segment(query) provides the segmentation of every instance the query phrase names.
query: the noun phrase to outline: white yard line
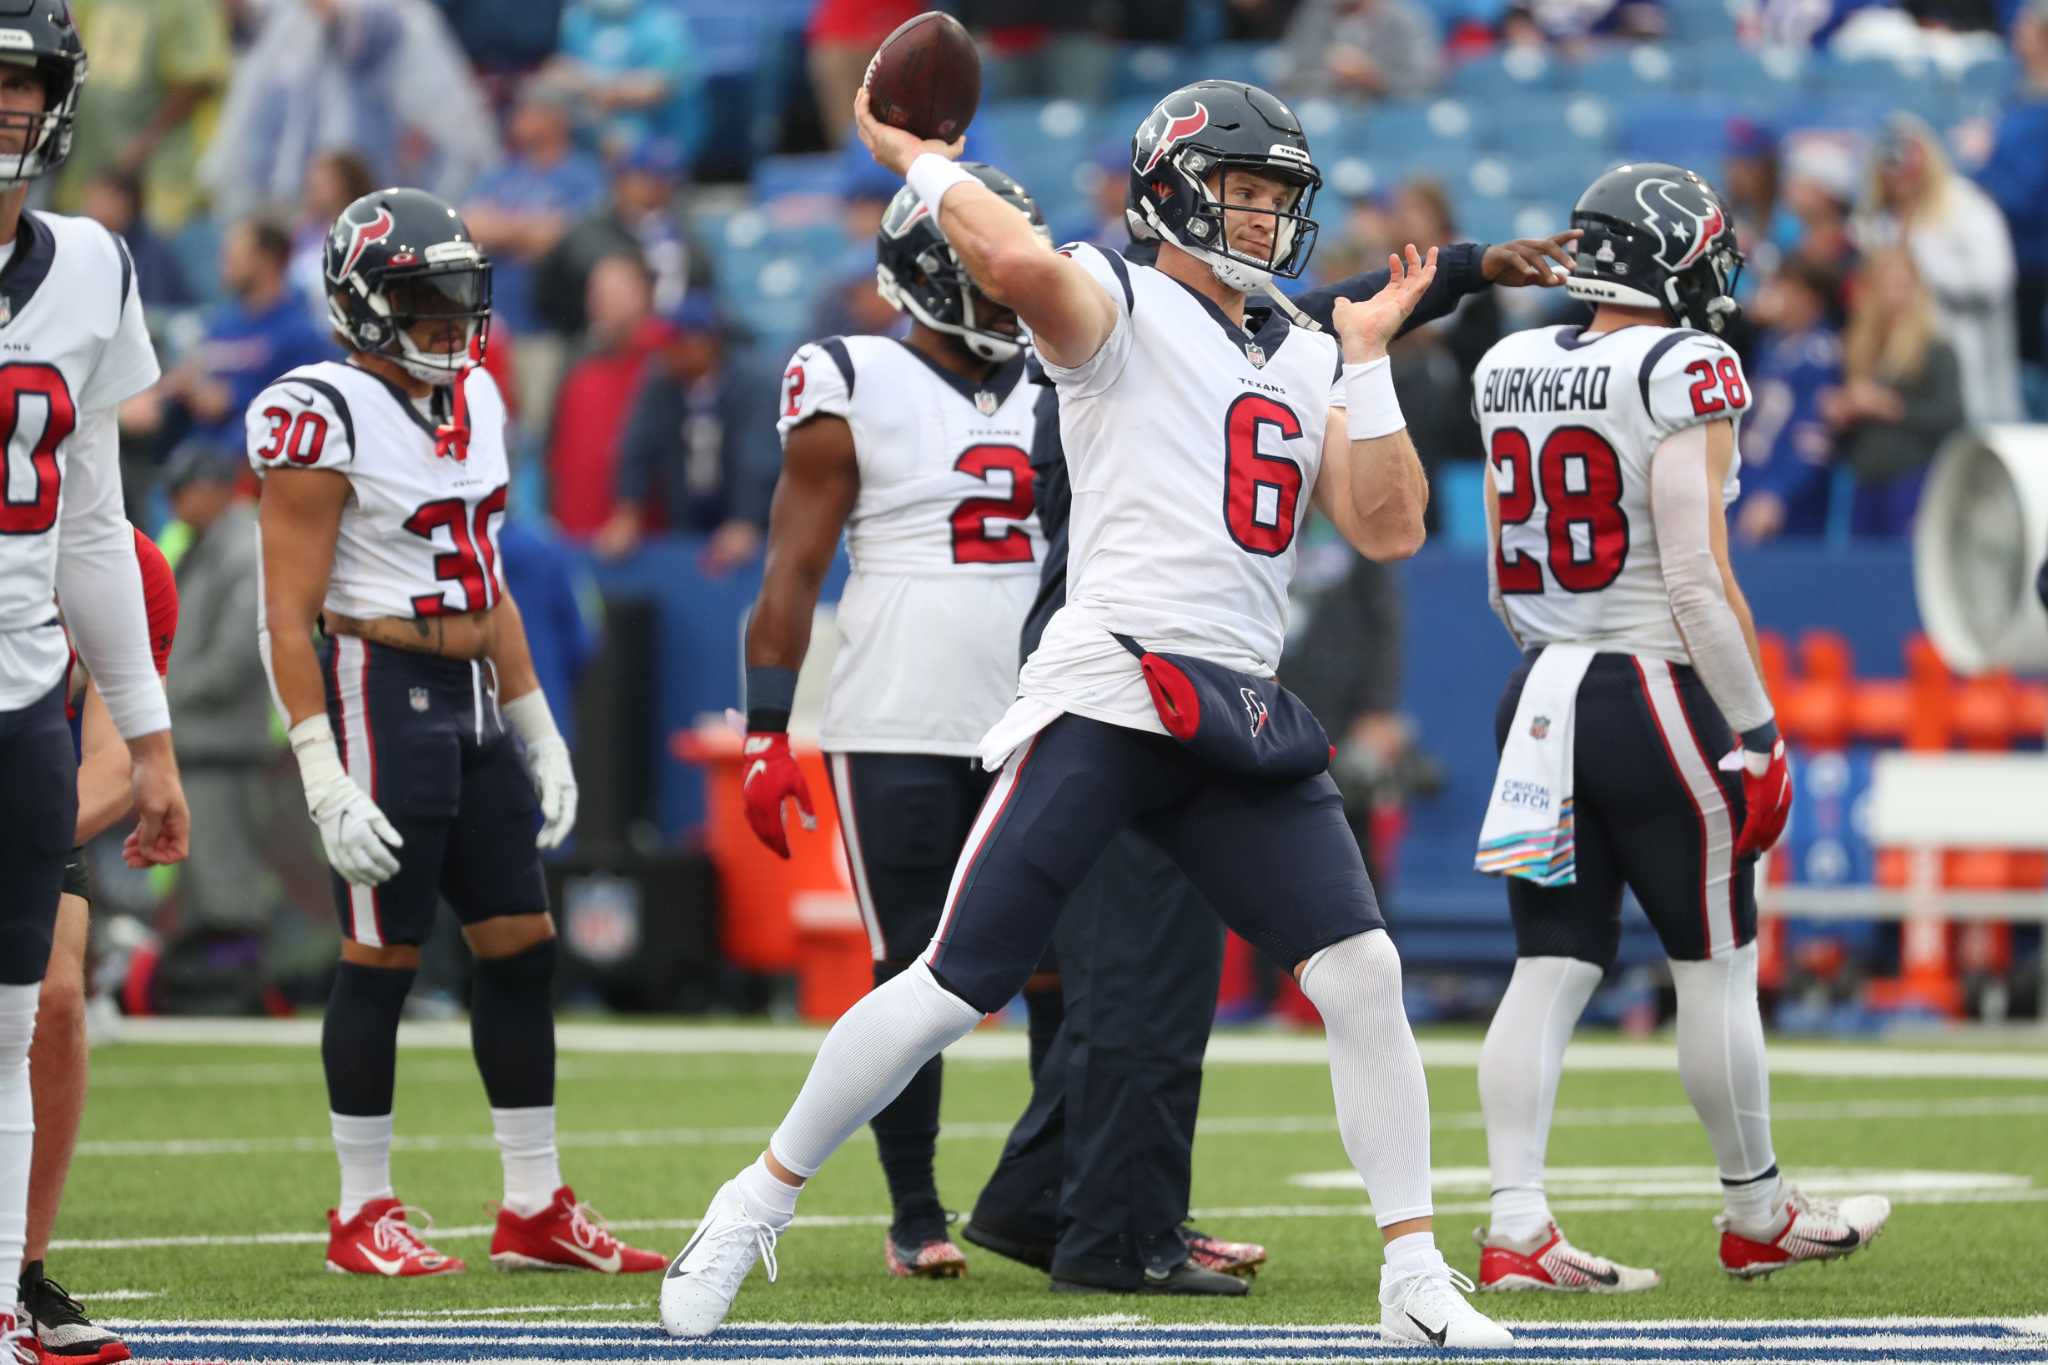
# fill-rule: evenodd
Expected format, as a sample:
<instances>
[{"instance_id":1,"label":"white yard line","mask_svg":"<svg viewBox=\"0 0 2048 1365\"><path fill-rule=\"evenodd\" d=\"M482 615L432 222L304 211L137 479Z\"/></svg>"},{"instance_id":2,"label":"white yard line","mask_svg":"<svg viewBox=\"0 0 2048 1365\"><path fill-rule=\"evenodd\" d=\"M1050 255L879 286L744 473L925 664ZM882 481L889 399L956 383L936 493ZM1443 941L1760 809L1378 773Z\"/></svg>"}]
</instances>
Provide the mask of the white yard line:
<instances>
[{"instance_id":1,"label":"white yard line","mask_svg":"<svg viewBox=\"0 0 2048 1365\"><path fill-rule=\"evenodd\" d=\"M1971 1050L1887 1045L1776 1044L1770 1050L1770 1066L1775 1075L1917 1079L2048 1080L2048 1050ZM570 1022L558 1026L557 1045L561 1052L632 1054L725 1054L811 1056L823 1036L820 1030L774 1026L676 1024L643 1026ZM122 1044L198 1044L216 1046L318 1046L321 1021L311 1017L284 1020L124 1019L116 1041ZM1205 1061L1210 1065L1323 1065L1328 1057L1322 1036L1224 1031L1213 1037ZM1675 1073L1675 1047L1667 1041L1598 1041L1577 1042L1567 1054L1568 1070ZM1025 1060L1028 1046L1022 1030L978 1029L948 1050L948 1056L966 1060ZM407 1049L469 1050L471 1033L465 1020L402 1024L400 1042ZM1476 1068L1481 1041L1476 1039L1425 1039L1421 1045L1426 1065Z\"/></svg>"},{"instance_id":2,"label":"white yard line","mask_svg":"<svg viewBox=\"0 0 2048 1365\"><path fill-rule=\"evenodd\" d=\"M1928 1121L1961 1118L2048 1116L2048 1094L1920 1100L1860 1100L1775 1104L1771 1115L1778 1122L1862 1120ZM147 1159L331 1153L331 1139L324 1135L305 1134L259 1138L99 1139L78 1142L75 1156L88 1159ZM558 1136L559 1146L580 1149L745 1146L764 1143L773 1129L763 1124L634 1130L565 1131ZM1554 1127L1665 1126L1692 1127L1699 1121L1690 1106L1591 1107L1556 1111ZM1288 1116L1218 1116L1199 1119L1197 1133L1206 1137L1261 1137L1337 1132L1333 1114ZM495 1140L486 1132L400 1135L393 1139L396 1151L495 1151ZM1010 1123L964 1122L944 1125L940 1137L952 1141L1002 1141L1010 1132ZM1432 1127L1449 1131L1483 1130L1483 1116L1474 1110L1435 1114ZM871 1133L863 1127L851 1141L872 1141Z\"/></svg>"}]
</instances>

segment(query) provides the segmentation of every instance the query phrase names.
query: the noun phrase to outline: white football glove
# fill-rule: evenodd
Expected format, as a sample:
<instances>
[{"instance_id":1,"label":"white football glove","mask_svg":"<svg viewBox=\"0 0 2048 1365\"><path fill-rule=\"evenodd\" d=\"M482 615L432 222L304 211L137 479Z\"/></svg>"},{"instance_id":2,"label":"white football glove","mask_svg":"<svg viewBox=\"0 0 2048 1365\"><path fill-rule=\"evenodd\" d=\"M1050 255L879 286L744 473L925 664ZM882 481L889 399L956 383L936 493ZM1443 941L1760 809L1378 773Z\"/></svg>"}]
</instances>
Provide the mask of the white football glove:
<instances>
[{"instance_id":1,"label":"white football glove","mask_svg":"<svg viewBox=\"0 0 2048 1365\"><path fill-rule=\"evenodd\" d=\"M537 847L545 850L558 847L572 831L577 818L578 788L567 744L559 734L543 691L536 689L502 705L502 713L523 740L526 764L539 796L544 823L536 838Z\"/></svg>"},{"instance_id":2,"label":"white football glove","mask_svg":"<svg viewBox=\"0 0 2048 1365\"><path fill-rule=\"evenodd\" d=\"M400 869L396 851L404 841L366 791L362 790L343 769L327 716L315 715L293 727L288 735L298 761L309 812L318 827L330 866L349 883L373 887L386 881Z\"/></svg>"}]
</instances>

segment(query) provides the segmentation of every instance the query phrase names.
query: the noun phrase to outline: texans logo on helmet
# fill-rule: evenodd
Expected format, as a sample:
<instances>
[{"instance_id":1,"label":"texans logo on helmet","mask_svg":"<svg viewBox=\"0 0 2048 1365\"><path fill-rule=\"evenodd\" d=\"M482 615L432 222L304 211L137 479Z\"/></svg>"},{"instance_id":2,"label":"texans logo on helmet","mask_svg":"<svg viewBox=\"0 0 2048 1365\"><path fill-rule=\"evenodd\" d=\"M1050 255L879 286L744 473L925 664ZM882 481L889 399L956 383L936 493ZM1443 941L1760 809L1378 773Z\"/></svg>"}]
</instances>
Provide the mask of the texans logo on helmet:
<instances>
[{"instance_id":1,"label":"texans logo on helmet","mask_svg":"<svg viewBox=\"0 0 2048 1365\"><path fill-rule=\"evenodd\" d=\"M1153 116L1154 120L1164 122L1147 160L1138 169L1140 175L1149 175L1174 146L1197 134L1208 126L1210 116L1203 103L1195 102L1191 113L1184 115L1171 115L1162 104Z\"/></svg>"},{"instance_id":2,"label":"texans logo on helmet","mask_svg":"<svg viewBox=\"0 0 2048 1365\"><path fill-rule=\"evenodd\" d=\"M388 210L380 208L376 217L366 223L351 224L349 245L344 261L335 278L346 280L369 245L387 239L395 225L392 215Z\"/></svg>"},{"instance_id":3,"label":"texans logo on helmet","mask_svg":"<svg viewBox=\"0 0 2048 1365\"><path fill-rule=\"evenodd\" d=\"M1726 219L1720 204L1700 185L1666 179L1648 179L1638 185L1636 196L1645 213L1644 226L1658 235L1660 244L1655 259L1674 273L1685 270L1701 258L1715 239L1726 230Z\"/></svg>"}]
</instances>

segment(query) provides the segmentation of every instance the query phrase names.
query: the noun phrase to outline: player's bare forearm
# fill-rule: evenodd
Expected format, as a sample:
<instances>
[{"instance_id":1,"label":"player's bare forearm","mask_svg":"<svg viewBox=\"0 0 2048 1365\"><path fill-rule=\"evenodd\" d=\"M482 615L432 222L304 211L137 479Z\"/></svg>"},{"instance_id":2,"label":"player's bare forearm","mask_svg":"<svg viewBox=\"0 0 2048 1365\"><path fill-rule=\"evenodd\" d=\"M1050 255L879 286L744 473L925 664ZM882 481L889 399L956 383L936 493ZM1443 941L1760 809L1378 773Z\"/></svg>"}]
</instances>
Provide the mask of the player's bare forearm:
<instances>
[{"instance_id":1,"label":"player's bare forearm","mask_svg":"<svg viewBox=\"0 0 2048 1365\"><path fill-rule=\"evenodd\" d=\"M275 693L290 726L326 711L325 691L312 637L330 576L342 510L350 491L345 476L325 470L279 470L268 475L259 506L268 666Z\"/></svg>"},{"instance_id":2,"label":"player's bare forearm","mask_svg":"<svg viewBox=\"0 0 2048 1365\"><path fill-rule=\"evenodd\" d=\"M134 805L130 756L95 686L88 683L81 705L81 758L78 771L78 810L73 842L83 844L128 816Z\"/></svg>"},{"instance_id":3,"label":"player's bare forearm","mask_svg":"<svg viewBox=\"0 0 2048 1365\"><path fill-rule=\"evenodd\" d=\"M540 685L518 604L508 590L489 614L487 657L496 672L501 704L510 702L539 689Z\"/></svg>"},{"instance_id":4,"label":"player's bare forearm","mask_svg":"<svg viewBox=\"0 0 2048 1365\"><path fill-rule=\"evenodd\" d=\"M858 494L858 466L850 428L843 418L821 415L791 430L785 448L784 467L773 494L762 587L749 619L745 651L746 666L800 669L808 648L813 613L844 528Z\"/></svg>"},{"instance_id":5,"label":"player's bare forearm","mask_svg":"<svg viewBox=\"0 0 2048 1365\"><path fill-rule=\"evenodd\" d=\"M1366 544L1359 548L1377 561L1410 557L1420 549L1425 537L1424 515L1428 498L1427 481L1411 439L1405 429L1387 437L1353 443L1360 456L1354 463L1354 481L1362 479L1380 498L1363 519Z\"/></svg>"}]
</instances>

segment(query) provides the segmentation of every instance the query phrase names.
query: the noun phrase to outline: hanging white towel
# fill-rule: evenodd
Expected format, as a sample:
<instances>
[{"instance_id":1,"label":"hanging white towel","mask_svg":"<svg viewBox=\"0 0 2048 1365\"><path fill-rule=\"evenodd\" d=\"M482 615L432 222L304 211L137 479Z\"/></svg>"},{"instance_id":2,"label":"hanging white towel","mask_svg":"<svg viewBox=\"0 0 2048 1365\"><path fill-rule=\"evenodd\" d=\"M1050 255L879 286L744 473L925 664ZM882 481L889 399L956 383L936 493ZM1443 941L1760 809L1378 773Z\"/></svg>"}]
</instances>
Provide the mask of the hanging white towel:
<instances>
[{"instance_id":1,"label":"hanging white towel","mask_svg":"<svg viewBox=\"0 0 2048 1365\"><path fill-rule=\"evenodd\" d=\"M1574 725L1577 691L1595 652L1587 647L1553 644L1546 646L1528 675L1503 749L1480 837L1474 868L1484 874L1521 877L1546 887L1575 883L1575 843L1573 819Z\"/></svg>"}]
</instances>

